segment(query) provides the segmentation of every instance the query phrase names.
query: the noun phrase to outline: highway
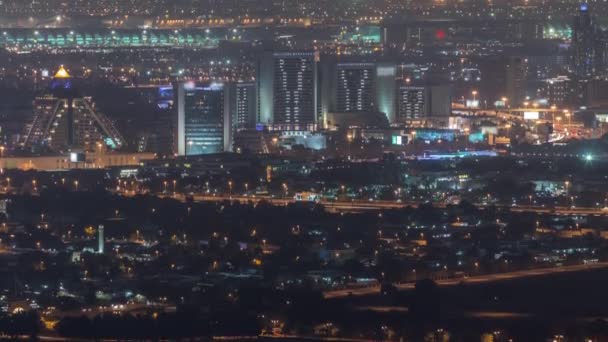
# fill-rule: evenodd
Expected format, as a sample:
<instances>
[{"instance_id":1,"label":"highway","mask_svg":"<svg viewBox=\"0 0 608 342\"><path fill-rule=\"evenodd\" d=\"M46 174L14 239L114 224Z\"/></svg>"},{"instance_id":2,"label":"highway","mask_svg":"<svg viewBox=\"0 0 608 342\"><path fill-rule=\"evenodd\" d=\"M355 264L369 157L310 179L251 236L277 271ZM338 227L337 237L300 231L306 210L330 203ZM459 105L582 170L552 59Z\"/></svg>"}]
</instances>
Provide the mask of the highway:
<instances>
[{"instance_id":1,"label":"highway","mask_svg":"<svg viewBox=\"0 0 608 342\"><path fill-rule=\"evenodd\" d=\"M487 283L522 278L555 274L570 272L576 272L608 268L608 262L600 262L592 264L565 266L508 272L503 273L489 274L456 279L445 279L436 281L439 286L449 286L458 285L462 283L471 284ZM324 291L324 297L328 299L350 296L374 295L380 293L380 286L370 286L372 287L355 288L351 288L336 290ZM394 284L398 290L410 290L414 288L415 283L406 283Z\"/></svg>"},{"instance_id":2,"label":"highway","mask_svg":"<svg viewBox=\"0 0 608 342\"><path fill-rule=\"evenodd\" d=\"M408 207L417 207L423 203L412 201L401 202L391 201L364 201L360 200L352 201L335 201L321 200L316 203L323 205L329 212L357 212L374 211L396 209L402 209ZM519 204L515 206L496 205L496 208L506 210L513 212L533 212L541 214L570 215L592 215L601 216L608 215L608 210L601 208L573 207L558 206L556 207L547 207ZM266 196L212 196L199 194L195 194L190 196L195 202L217 202L230 201L242 203L265 201L274 205L284 206L296 202L294 198L273 198ZM186 196L182 194L168 195L159 194L158 196L174 198L182 201L186 201ZM433 206L441 208L446 207L445 203L432 203ZM476 204L478 208L483 209L488 205Z\"/></svg>"}]
</instances>

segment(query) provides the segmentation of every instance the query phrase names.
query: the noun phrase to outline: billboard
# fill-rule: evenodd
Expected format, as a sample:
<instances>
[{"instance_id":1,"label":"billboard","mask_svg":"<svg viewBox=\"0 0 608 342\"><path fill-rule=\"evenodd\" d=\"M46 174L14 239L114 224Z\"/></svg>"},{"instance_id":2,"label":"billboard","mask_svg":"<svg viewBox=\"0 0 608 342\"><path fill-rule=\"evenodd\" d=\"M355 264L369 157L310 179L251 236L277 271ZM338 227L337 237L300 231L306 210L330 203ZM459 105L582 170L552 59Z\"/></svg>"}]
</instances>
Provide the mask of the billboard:
<instances>
[{"instance_id":1,"label":"billboard","mask_svg":"<svg viewBox=\"0 0 608 342\"><path fill-rule=\"evenodd\" d=\"M540 112L534 111L532 112L524 112L524 119L527 120L538 120L540 116L539 113Z\"/></svg>"},{"instance_id":2,"label":"billboard","mask_svg":"<svg viewBox=\"0 0 608 342\"><path fill-rule=\"evenodd\" d=\"M469 108L479 108L479 100L466 100L466 107Z\"/></svg>"}]
</instances>

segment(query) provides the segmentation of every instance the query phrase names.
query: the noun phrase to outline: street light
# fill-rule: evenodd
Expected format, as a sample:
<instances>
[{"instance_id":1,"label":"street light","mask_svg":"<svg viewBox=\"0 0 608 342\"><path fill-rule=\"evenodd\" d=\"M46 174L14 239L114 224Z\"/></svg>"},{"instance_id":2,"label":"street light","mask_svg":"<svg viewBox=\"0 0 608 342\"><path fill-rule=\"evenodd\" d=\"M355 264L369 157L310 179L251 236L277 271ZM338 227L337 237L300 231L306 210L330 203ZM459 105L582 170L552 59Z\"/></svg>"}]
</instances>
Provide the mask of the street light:
<instances>
[{"instance_id":1,"label":"street light","mask_svg":"<svg viewBox=\"0 0 608 342\"><path fill-rule=\"evenodd\" d=\"M510 106L508 104L508 98L503 96L501 99L503 103L504 108L509 108Z\"/></svg>"},{"instance_id":2,"label":"street light","mask_svg":"<svg viewBox=\"0 0 608 342\"><path fill-rule=\"evenodd\" d=\"M352 134L348 133L350 134L347 134L348 148L348 158L350 161L351 157L351 146L353 139L354 138Z\"/></svg>"}]
</instances>

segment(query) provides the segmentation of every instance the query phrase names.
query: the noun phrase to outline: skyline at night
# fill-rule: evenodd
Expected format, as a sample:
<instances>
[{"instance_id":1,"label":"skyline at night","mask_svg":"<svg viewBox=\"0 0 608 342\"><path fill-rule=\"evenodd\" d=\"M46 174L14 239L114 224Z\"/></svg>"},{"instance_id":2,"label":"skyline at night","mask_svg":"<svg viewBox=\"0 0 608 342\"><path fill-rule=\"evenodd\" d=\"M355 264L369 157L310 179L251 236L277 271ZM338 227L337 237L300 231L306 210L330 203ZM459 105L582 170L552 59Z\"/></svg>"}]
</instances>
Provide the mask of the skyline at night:
<instances>
[{"instance_id":1,"label":"skyline at night","mask_svg":"<svg viewBox=\"0 0 608 342\"><path fill-rule=\"evenodd\" d=\"M0 0L0 339L33 341L164 340L480 341L574 341L595 342L608 341L605 285L608 275L608 2L591 0Z\"/></svg>"}]
</instances>

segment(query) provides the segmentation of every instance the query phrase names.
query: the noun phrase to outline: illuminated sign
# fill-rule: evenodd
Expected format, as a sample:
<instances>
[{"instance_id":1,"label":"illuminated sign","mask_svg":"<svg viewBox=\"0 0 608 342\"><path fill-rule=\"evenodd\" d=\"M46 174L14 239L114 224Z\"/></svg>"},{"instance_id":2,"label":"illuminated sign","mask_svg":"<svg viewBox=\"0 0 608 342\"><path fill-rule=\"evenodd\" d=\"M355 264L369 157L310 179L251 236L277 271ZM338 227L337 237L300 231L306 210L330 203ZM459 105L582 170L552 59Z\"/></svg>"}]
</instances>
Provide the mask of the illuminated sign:
<instances>
[{"instance_id":1,"label":"illuminated sign","mask_svg":"<svg viewBox=\"0 0 608 342\"><path fill-rule=\"evenodd\" d=\"M524 119L527 120L538 120L540 116L539 113L540 112L524 112Z\"/></svg>"},{"instance_id":2,"label":"illuminated sign","mask_svg":"<svg viewBox=\"0 0 608 342\"><path fill-rule=\"evenodd\" d=\"M85 155L84 153L72 152L70 154L70 162L76 163L85 161Z\"/></svg>"},{"instance_id":3,"label":"illuminated sign","mask_svg":"<svg viewBox=\"0 0 608 342\"><path fill-rule=\"evenodd\" d=\"M479 108L479 100L466 100L466 107L469 108Z\"/></svg>"},{"instance_id":4,"label":"illuminated sign","mask_svg":"<svg viewBox=\"0 0 608 342\"><path fill-rule=\"evenodd\" d=\"M378 67L377 70L377 76L381 77L384 76L394 76L396 71L395 67L389 66L387 67Z\"/></svg>"}]
</instances>

